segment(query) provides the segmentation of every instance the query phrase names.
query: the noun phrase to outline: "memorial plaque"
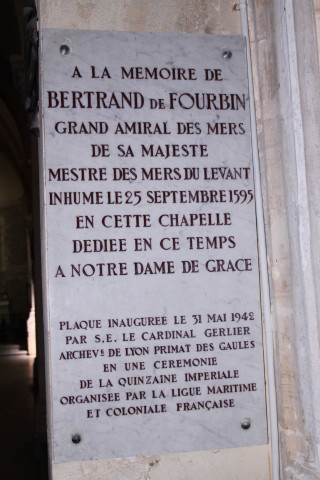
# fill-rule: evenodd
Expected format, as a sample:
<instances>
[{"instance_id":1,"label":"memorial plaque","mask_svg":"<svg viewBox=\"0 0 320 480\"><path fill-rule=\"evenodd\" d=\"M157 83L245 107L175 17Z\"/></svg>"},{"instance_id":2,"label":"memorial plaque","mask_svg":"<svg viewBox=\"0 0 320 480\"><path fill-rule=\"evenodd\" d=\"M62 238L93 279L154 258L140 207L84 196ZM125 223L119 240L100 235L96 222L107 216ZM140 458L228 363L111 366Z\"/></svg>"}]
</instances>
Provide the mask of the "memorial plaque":
<instances>
[{"instance_id":1,"label":"memorial plaque","mask_svg":"<svg viewBox=\"0 0 320 480\"><path fill-rule=\"evenodd\" d=\"M45 258L50 384L49 389L55 462L102 459L254 445L267 443L265 390L255 204L245 38L228 36L56 30L43 30L43 94L42 103L44 146Z\"/></svg>"}]
</instances>

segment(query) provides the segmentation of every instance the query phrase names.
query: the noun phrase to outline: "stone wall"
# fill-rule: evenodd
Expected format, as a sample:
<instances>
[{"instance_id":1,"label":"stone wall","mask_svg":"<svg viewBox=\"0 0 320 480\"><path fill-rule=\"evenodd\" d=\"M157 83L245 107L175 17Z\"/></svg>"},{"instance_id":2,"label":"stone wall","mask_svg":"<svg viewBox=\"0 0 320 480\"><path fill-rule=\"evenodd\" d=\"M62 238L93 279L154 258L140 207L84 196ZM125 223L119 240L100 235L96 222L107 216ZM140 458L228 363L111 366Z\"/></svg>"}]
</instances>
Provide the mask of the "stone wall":
<instances>
[{"instance_id":1,"label":"stone wall","mask_svg":"<svg viewBox=\"0 0 320 480\"><path fill-rule=\"evenodd\" d=\"M277 397L278 434L280 442L280 479L315 479L320 477L318 452L319 444L319 354L318 312L319 308L319 215L318 187L320 182L318 173L319 151L319 71L316 22L319 6L318 1L270 0L249 0L250 45L252 54L262 190L264 202L264 215L269 273L270 299ZM188 32L192 33L239 34L241 29L239 4L227 0L189 1L142 0L136 1L73 0L67 3L61 0L40 0L40 28L61 28ZM263 447L159 456L140 458L52 465L53 478L57 480L147 479L202 480L210 478L225 479L271 479L270 464L273 460L270 445Z\"/></svg>"}]
</instances>

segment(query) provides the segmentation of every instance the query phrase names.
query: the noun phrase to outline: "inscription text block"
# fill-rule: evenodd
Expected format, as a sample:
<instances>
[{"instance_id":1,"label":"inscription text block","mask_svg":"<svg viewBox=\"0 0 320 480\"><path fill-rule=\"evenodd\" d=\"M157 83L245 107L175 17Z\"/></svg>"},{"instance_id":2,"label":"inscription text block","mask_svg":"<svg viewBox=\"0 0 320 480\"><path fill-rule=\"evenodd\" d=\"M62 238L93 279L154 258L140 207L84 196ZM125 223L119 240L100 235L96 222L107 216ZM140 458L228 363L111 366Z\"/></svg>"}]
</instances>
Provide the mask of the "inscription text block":
<instances>
[{"instance_id":1,"label":"inscription text block","mask_svg":"<svg viewBox=\"0 0 320 480\"><path fill-rule=\"evenodd\" d=\"M54 460L58 462L111 458L265 444L267 437L259 278L245 38L225 36L53 30L43 32L43 110L47 292ZM251 424L249 429L240 427L244 419Z\"/></svg>"}]
</instances>

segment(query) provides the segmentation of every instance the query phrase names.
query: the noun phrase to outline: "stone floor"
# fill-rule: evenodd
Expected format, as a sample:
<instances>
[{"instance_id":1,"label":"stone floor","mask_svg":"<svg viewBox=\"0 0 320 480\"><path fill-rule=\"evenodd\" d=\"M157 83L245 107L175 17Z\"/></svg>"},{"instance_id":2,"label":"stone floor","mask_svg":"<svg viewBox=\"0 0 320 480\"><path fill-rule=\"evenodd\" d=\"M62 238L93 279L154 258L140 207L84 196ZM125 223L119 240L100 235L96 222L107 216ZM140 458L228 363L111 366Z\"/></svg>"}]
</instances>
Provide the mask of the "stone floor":
<instances>
[{"instance_id":1,"label":"stone floor","mask_svg":"<svg viewBox=\"0 0 320 480\"><path fill-rule=\"evenodd\" d=\"M0 423L1 427L0 442L0 480L33 480L37 479L36 459L34 429L34 406L33 383L33 369L34 357L27 355L27 352L19 350L19 345L0 345Z\"/></svg>"}]
</instances>

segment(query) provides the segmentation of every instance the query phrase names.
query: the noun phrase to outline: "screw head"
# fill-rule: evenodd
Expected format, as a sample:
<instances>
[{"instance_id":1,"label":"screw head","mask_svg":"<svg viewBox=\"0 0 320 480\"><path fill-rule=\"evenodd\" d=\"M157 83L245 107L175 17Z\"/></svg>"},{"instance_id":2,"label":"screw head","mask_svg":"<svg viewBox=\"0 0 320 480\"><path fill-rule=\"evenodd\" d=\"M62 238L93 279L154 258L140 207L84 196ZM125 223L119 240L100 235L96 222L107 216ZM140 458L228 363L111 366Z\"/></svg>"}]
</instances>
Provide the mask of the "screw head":
<instances>
[{"instance_id":1,"label":"screw head","mask_svg":"<svg viewBox=\"0 0 320 480\"><path fill-rule=\"evenodd\" d=\"M81 436L78 434L73 434L71 438L72 442L72 443L77 444L79 444L81 441Z\"/></svg>"},{"instance_id":2,"label":"screw head","mask_svg":"<svg viewBox=\"0 0 320 480\"><path fill-rule=\"evenodd\" d=\"M68 55L70 52L70 48L69 46L64 44L65 45L61 45L59 50L61 55Z\"/></svg>"},{"instance_id":3,"label":"screw head","mask_svg":"<svg viewBox=\"0 0 320 480\"><path fill-rule=\"evenodd\" d=\"M241 428L245 430L249 429L251 425L251 419L249 418L244 418L241 422Z\"/></svg>"},{"instance_id":4,"label":"screw head","mask_svg":"<svg viewBox=\"0 0 320 480\"><path fill-rule=\"evenodd\" d=\"M232 51L228 49L224 49L222 53L222 57L227 60L231 59L232 55Z\"/></svg>"}]
</instances>

